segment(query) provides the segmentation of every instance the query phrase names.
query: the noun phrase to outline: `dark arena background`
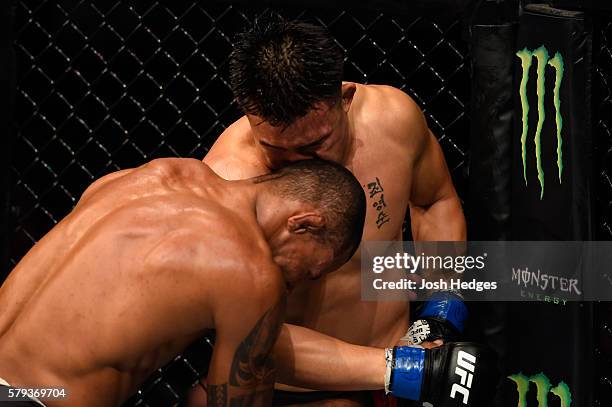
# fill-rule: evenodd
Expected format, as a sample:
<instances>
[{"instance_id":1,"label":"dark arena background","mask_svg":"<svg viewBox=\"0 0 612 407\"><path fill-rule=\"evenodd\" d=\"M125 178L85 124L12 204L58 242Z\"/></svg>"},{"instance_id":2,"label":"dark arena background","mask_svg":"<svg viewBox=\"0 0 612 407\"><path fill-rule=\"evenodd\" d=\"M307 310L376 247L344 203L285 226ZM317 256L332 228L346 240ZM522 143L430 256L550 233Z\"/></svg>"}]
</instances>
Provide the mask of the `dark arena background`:
<instances>
[{"instance_id":1,"label":"dark arena background","mask_svg":"<svg viewBox=\"0 0 612 407\"><path fill-rule=\"evenodd\" d=\"M283 2L195 1L5 0L1 7L2 46L0 50L0 77L3 105L1 142L2 256L1 282L32 245L71 210L88 184L99 177L122 168L135 167L154 158L172 156L202 158L220 133L240 115L228 86L227 62L234 36L269 8L289 18L300 18L327 26L345 53L345 80L393 85L410 94L422 108L442 148L467 217L471 238L483 240L612 240L612 11L601 5L578 1L559 1L551 6L574 13L569 17L582 22L586 97L577 97L588 124L584 158L578 165L585 174L588 212L579 233L525 236L514 233L517 208L511 182L513 172L510 141L484 129L491 126L512 132L518 116L502 114L513 109L513 92L503 84L517 80L514 58L508 65L502 55L493 56L487 42L511 44L514 57L514 39L521 36L519 25L529 2L507 1L305 1L282 7ZM557 354L549 365L523 373L534 374L543 371L555 385L560 379L571 383L575 406L612 406L612 309L608 303L583 303L568 311L581 322L542 327L586 349L581 355ZM207 369L206 350L211 344L203 339L152 378L127 405L173 405ZM475 305L473 313L498 324L502 314L506 341L487 336L487 322L471 325L471 335L497 345L506 360L517 357L509 350L513 335L530 335L508 329L530 309L495 303L486 311ZM497 406L517 406L516 391L507 380L500 384ZM541 344L534 339L532 348L520 348L521 358L529 358ZM536 406L535 396L529 395L528 406ZM558 406L558 399L550 397L550 406ZM499 27L492 39L488 28ZM568 356L578 358L574 363L565 363ZM491 104L500 108L491 113Z\"/></svg>"}]
</instances>

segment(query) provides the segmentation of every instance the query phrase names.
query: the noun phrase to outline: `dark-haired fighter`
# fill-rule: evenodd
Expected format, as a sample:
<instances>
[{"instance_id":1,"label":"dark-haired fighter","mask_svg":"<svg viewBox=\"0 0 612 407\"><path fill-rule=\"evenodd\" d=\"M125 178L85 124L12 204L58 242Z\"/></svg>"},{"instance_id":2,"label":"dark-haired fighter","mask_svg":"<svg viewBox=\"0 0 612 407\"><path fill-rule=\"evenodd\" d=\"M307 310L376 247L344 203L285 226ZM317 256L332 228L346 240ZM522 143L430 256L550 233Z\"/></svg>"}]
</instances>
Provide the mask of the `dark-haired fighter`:
<instances>
[{"instance_id":1,"label":"dark-haired fighter","mask_svg":"<svg viewBox=\"0 0 612 407\"><path fill-rule=\"evenodd\" d=\"M303 279L317 278L345 263L359 246L366 204L363 190L349 171L336 164L310 160L297 163L272 174L244 181L224 181L198 160L187 159L159 159L138 168L111 173L90 185L74 209L27 253L0 288L0 393L6 402L9 385L15 388L64 388L68 394L64 401L48 401L48 406L116 406L126 399L151 372L163 365L208 330L216 329L216 342L208 377L209 405L269 405L274 377L269 355L284 317L286 288ZM40 405L35 401L29 401L20 405Z\"/></svg>"},{"instance_id":2,"label":"dark-haired fighter","mask_svg":"<svg viewBox=\"0 0 612 407\"><path fill-rule=\"evenodd\" d=\"M225 179L241 179L263 174L296 160L322 158L340 163L353 172L366 192L368 205L363 240L401 240L406 208L410 209L411 226L414 239L439 241L464 240L466 235L464 216L440 147L430 130L420 109L408 95L393 87L343 82L343 55L329 34L321 27L298 22L269 21L260 23L237 39L230 63L231 82L236 101L246 114L222 134L203 160ZM381 347L391 347L407 332L409 311L405 302L361 302L359 255L355 255L340 271L297 288L289 297L287 322L303 326L285 325L279 344L289 359L288 369L293 371L293 383L317 389L359 389L380 388L381 377L375 385L370 375L351 367L355 364L384 371L384 361L379 357L379 366L362 356L363 364L336 351L339 345L330 336L353 344ZM301 327L309 328L329 336L318 335Z\"/></svg>"}]
</instances>

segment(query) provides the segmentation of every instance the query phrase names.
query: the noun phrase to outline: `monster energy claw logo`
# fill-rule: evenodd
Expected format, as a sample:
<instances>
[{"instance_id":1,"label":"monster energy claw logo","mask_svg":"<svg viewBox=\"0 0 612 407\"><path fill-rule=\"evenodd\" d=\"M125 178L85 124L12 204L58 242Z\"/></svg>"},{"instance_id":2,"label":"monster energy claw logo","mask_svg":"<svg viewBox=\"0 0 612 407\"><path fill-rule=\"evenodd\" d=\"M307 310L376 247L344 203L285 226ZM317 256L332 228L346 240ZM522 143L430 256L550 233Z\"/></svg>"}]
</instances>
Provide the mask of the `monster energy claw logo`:
<instances>
[{"instance_id":1,"label":"monster energy claw logo","mask_svg":"<svg viewBox=\"0 0 612 407\"><path fill-rule=\"evenodd\" d=\"M542 168L541 153L541 134L545 118L545 110L544 106L545 96L545 75L546 65L552 66L555 70L555 81L553 93L553 101L555 109L556 134L557 142L557 163L559 184L561 183L563 166L562 155L562 120L560 108L560 97L559 93L564 71L564 64L562 55L558 52L550 59L548 51L543 45L532 51L525 48L515 54L520 58L522 67L522 76L519 89L522 111L521 153L522 157L523 177L527 186L526 163L526 146L528 130L528 123L529 103L527 97L527 88L532 60L534 56L537 62L537 79L536 86L538 119L534 139L536 158L536 164L540 189L540 200L544 196L544 172Z\"/></svg>"},{"instance_id":2,"label":"monster energy claw logo","mask_svg":"<svg viewBox=\"0 0 612 407\"><path fill-rule=\"evenodd\" d=\"M562 381L556 386L552 387L549 379L542 372L529 377L525 376L521 373L508 376L508 378L516 383L518 394L518 403L517 407L527 407L527 394L529 390L529 383L535 383L537 391L536 396L538 403L538 407L548 407L548 394L550 393L560 398L560 407L570 407L572 401L570 389L567 384Z\"/></svg>"}]
</instances>

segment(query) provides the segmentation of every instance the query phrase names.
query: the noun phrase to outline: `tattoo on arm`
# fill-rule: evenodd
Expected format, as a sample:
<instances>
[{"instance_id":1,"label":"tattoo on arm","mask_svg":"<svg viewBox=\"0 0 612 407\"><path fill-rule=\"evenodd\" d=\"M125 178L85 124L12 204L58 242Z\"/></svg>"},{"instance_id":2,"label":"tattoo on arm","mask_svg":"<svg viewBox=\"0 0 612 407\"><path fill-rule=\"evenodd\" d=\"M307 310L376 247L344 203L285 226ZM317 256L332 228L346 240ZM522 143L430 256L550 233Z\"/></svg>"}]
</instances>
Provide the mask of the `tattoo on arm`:
<instances>
[{"instance_id":1,"label":"tattoo on arm","mask_svg":"<svg viewBox=\"0 0 612 407\"><path fill-rule=\"evenodd\" d=\"M285 305L279 303L264 314L238 348L235 353L231 369L230 378L230 384L234 386L247 387L254 386L258 384L274 383L273 370L273 362L269 355L272 348L280 332L282 313Z\"/></svg>"},{"instance_id":2,"label":"tattoo on arm","mask_svg":"<svg viewBox=\"0 0 612 407\"><path fill-rule=\"evenodd\" d=\"M206 390L207 392L207 398L208 400L207 405L212 407L221 406L225 407L227 404L227 384L220 385L208 385Z\"/></svg>"},{"instance_id":3,"label":"tattoo on arm","mask_svg":"<svg viewBox=\"0 0 612 407\"><path fill-rule=\"evenodd\" d=\"M263 401L272 402L264 399L270 396L274 383L274 365L270 354L280 331L285 303L284 299L266 312L255 325L251 331L238 347L234 355L230 371L229 386L235 390L243 389L243 394L228 397L228 384L214 385L208 385L208 401L210 406L222 406L231 405L232 407L249 406L256 404L264 405Z\"/></svg>"},{"instance_id":4,"label":"tattoo on arm","mask_svg":"<svg viewBox=\"0 0 612 407\"><path fill-rule=\"evenodd\" d=\"M369 197L372 201L372 205L375 209L377 214L376 223L377 228L380 229L382 226L390 221L390 218L386 211L385 212L387 205L384 196L384 189L378 177L376 177L374 181L367 183L367 188ZM366 185L362 186L366 187Z\"/></svg>"}]
</instances>

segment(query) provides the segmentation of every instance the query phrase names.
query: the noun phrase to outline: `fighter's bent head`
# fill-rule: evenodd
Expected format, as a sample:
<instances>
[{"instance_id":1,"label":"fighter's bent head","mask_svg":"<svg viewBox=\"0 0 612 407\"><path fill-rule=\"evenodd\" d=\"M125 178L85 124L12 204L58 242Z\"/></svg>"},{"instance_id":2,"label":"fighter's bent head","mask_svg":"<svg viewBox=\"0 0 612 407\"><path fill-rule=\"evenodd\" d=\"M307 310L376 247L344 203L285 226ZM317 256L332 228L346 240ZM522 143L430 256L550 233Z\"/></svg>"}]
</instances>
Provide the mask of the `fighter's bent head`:
<instances>
[{"instance_id":1,"label":"fighter's bent head","mask_svg":"<svg viewBox=\"0 0 612 407\"><path fill-rule=\"evenodd\" d=\"M273 195L281 198L283 202L298 202L305 209L289 218L287 229L292 238L275 239L271 246L277 261L283 267L285 262L299 262L301 265L289 264L289 268L303 269L314 278L343 264L354 254L361 240L366 210L366 203L363 189L351 172L339 164L321 160L303 160L292 163L273 173L254 178L253 182L266 186Z\"/></svg>"},{"instance_id":2,"label":"fighter's bent head","mask_svg":"<svg viewBox=\"0 0 612 407\"><path fill-rule=\"evenodd\" d=\"M271 125L286 127L298 118L302 117L319 102L328 102L333 105L340 100L343 71L343 53L325 28L299 21L285 21L281 17L269 15L257 20L251 30L238 35L230 61L231 86L237 102L246 114L260 117Z\"/></svg>"}]
</instances>

